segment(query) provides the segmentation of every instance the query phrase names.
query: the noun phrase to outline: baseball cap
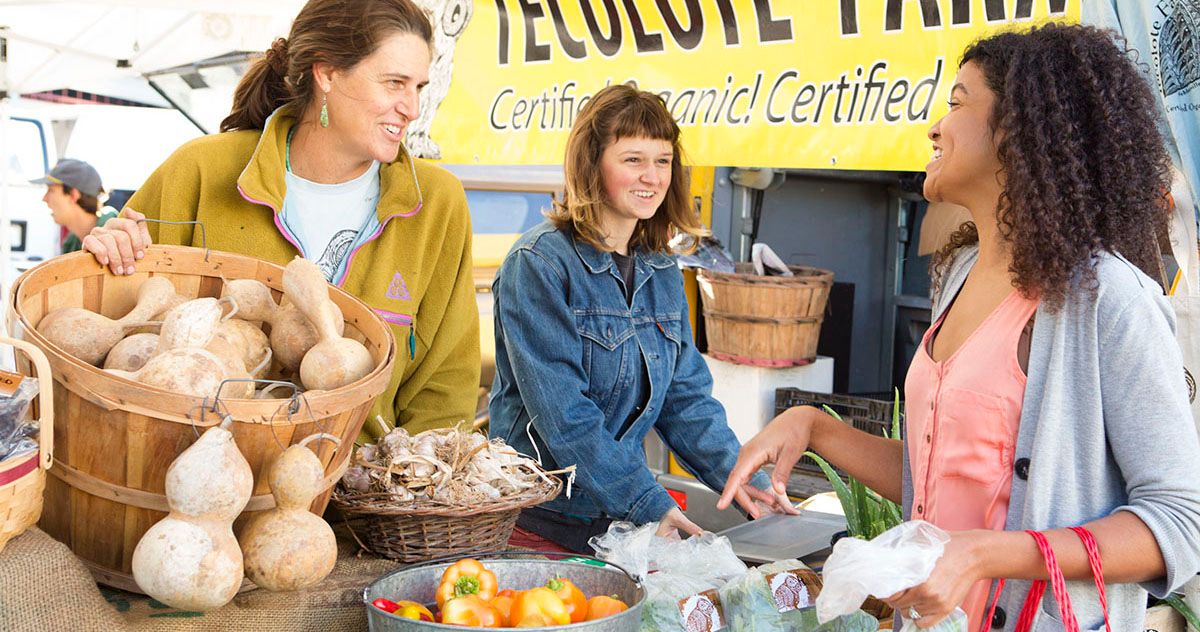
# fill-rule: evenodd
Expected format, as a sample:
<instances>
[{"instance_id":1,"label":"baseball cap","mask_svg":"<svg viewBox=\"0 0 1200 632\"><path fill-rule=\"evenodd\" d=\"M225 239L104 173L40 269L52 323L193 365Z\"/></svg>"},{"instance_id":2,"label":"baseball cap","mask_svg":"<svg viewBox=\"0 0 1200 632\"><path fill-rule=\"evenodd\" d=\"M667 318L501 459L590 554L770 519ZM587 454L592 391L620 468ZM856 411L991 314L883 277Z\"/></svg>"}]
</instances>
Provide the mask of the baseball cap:
<instances>
[{"instance_id":1,"label":"baseball cap","mask_svg":"<svg viewBox=\"0 0 1200 632\"><path fill-rule=\"evenodd\" d=\"M42 178L31 180L32 184L53 184L66 185L81 192L82 194L94 197L98 197L102 191L102 185L100 176L94 167L83 161L75 159L63 159Z\"/></svg>"}]
</instances>

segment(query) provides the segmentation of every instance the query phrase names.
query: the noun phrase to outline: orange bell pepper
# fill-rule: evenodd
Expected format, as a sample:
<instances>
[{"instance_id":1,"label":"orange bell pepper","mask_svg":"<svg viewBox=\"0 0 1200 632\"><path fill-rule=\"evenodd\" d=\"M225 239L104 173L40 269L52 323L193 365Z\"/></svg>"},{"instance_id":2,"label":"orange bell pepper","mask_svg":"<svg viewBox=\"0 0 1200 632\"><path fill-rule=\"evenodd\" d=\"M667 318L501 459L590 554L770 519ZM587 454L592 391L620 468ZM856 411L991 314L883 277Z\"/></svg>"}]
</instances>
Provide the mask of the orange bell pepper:
<instances>
[{"instance_id":1,"label":"orange bell pepper","mask_svg":"<svg viewBox=\"0 0 1200 632\"><path fill-rule=\"evenodd\" d=\"M498 587L496 577L492 571L488 570L477 560L465 558L448 567L444 573L436 592L436 600L439 610L449 600L454 598L473 594L478 595L484 602L489 601L496 596Z\"/></svg>"},{"instance_id":2,"label":"orange bell pepper","mask_svg":"<svg viewBox=\"0 0 1200 632\"><path fill-rule=\"evenodd\" d=\"M528 616L519 623L512 627L519 628L523 628L548 627L556 624L547 617L547 616L535 613Z\"/></svg>"},{"instance_id":3,"label":"orange bell pepper","mask_svg":"<svg viewBox=\"0 0 1200 632\"><path fill-rule=\"evenodd\" d=\"M447 600L441 610L441 623L462 626L492 628L499 628L502 624L500 612L475 593Z\"/></svg>"},{"instance_id":4,"label":"orange bell pepper","mask_svg":"<svg viewBox=\"0 0 1200 632\"><path fill-rule=\"evenodd\" d=\"M587 616L586 620L590 621L603 618L617 614L628 609L628 606L622 601L612 596L601 595L590 598L587 602Z\"/></svg>"},{"instance_id":5,"label":"orange bell pepper","mask_svg":"<svg viewBox=\"0 0 1200 632\"><path fill-rule=\"evenodd\" d=\"M491 600L490 604L500 612L502 619L502 625L505 627L511 627L511 610L517 596L518 592L511 589L506 589L498 592L497 596Z\"/></svg>"},{"instance_id":6,"label":"orange bell pepper","mask_svg":"<svg viewBox=\"0 0 1200 632\"><path fill-rule=\"evenodd\" d=\"M555 593L563 602L569 614L571 623L583 621L587 615L587 599L584 593L571 581L562 577L555 577L547 582L546 587Z\"/></svg>"},{"instance_id":7,"label":"orange bell pepper","mask_svg":"<svg viewBox=\"0 0 1200 632\"><path fill-rule=\"evenodd\" d=\"M565 625L571 623L571 618L563 601L550 589L543 587L539 587L525 591L518 595L512 607L510 618L510 622L517 627L529 627L534 619L547 621L543 625Z\"/></svg>"},{"instance_id":8,"label":"orange bell pepper","mask_svg":"<svg viewBox=\"0 0 1200 632\"><path fill-rule=\"evenodd\" d=\"M398 616L410 619L432 622L436 620L430 610L423 605L417 602L401 600L396 602L398 608L392 612Z\"/></svg>"}]
</instances>

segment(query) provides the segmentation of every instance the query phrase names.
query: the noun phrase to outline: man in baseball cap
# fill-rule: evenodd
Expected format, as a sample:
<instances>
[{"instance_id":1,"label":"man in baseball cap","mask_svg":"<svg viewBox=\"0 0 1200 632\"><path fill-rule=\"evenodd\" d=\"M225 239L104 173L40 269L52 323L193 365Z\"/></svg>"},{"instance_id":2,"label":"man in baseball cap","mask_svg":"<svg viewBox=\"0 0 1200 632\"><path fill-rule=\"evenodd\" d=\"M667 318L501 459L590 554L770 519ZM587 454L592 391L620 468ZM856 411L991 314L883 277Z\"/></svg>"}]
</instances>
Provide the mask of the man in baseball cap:
<instances>
[{"instance_id":1,"label":"man in baseball cap","mask_svg":"<svg viewBox=\"0 0 1200 632\"><path fill-rule=\"evenodd\" d=\"M111 218L116 216L116 210L108 207L101 209L100 200L103 190L100 177L96 169L86 162L75 159L62 159L44 178L34 179L30 183L47 185L47 191L42 200L50 208L54 221L65 229L62 244L63 254L81 249L81 240L97 226L102 226Z\"/></svg>"}]
</instances>

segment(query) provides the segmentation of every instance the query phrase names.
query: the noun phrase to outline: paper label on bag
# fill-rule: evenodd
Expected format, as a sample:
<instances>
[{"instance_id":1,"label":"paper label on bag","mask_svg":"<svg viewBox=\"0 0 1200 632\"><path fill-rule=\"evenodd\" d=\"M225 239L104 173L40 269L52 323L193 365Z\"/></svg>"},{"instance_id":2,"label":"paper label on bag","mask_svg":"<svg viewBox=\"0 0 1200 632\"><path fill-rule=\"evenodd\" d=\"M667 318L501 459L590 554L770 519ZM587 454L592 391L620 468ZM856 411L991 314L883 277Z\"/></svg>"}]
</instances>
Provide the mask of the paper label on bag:
<instances>
[{"instance_id":1,"label":"paper label on bag","mask_svg":"<svg viewBox=\"0 0 1200 632\"><path fill-rule=\"evenodd\" d=\"M0 394L6 397L10 397L16 393L25 377L21 374L0 370Z\"/></svg>"},{"instance_id":2,"label":"paper label on bag","mask_svg":"<svg viewBox=\"0 0 1200 632\"><path fill-rule=\"evenodd\" d=\"M797 569L779 572L766 576L766 580L775 602L776 607L779 612L786 612L794 610L815 607L815 600L820 591L819 584L804 575L806 573L815 577L814 573Z\"/></svg>"},{"instance_id":3,"label":"paper label on bag","mask_svg":"<svg viewBox=\"0 0 1200 632\"><path fill-rule=\"evenodd\" d=\"M711 589L682 599L678 603L684 629L688 632L715 632L724 628L725 624L721 602L717 590Z\"/></svg>"}]
</instances>

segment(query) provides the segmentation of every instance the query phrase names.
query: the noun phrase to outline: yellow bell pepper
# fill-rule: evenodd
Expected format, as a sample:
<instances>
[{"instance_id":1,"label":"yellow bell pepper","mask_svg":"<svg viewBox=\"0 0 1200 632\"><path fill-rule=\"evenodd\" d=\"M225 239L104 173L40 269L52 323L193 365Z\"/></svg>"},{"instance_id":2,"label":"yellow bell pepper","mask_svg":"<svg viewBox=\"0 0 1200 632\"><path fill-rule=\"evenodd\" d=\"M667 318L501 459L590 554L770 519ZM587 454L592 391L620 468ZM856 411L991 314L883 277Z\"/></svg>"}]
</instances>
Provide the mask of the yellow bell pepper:
<instances>
[{"instance_id":1,"label":"yellow bell pepper","mask_svg":"<svg viewBox=\"0 0 1200 632\"><path fill-rule=\"evenodd\" d=\"M435 621L433 614L423 605L416 602L402 600L396 602L398 608L392 613L398 616L410 619L432 622Z\"/></svg>"},{"instance_id":2,"label":"yellow bell pepper","mask_svg":"<svg viewBox=\"0 0 1200 632\"><path fill-rule=\"evenodd\" d=\"M584 593L568 579L561 577L556 577L547 582L546 587L555 593L563 602L567 609L572 623L583 621L587 615L587 599Z\"/></svg>"},{"instance_id":3,"label":"yellow bell pepper","mask_svg":"<svg viewBox=\"0 0 1200 632\"><path fill-rule=\"evenodd\" d=\"M475 559L465 558L448 567L444 573L436 592L436 601L439 609L443 608L444 604L451 599L468 595L478 595L484 602L489 601L496 596L498 587L495 574Z\"/></svg>"},{"instance_id":4,"label":"yellow bell pepper","mask_svg":"<svg viewBox=\"0 0 1200 632\"><path fill-rule=\"evenodd\" d=\"M497 596L491 600L490 604L500 612L502 619L502 625L505 627L511 627L511 613L512 607L518 594L516 590L506 589L498 592Z\"/></svg>"},{"instance_id":5,"label":"yellow bell pepper","mask_svg":"<svg viewBox=\"0 0 1200 632\"><path fill-rule=\"evenodd\" d=\"M517 627L529 627L534 619L548 621L540 625L565 625L571 623L571 618L563 601L550 589L543 587L537 587L519 594L513 604L510 614L510 623Z\"/></svg>"},{"instance_id":6,"label":"yellow bell pepper","mask_svg":"<svg viewBox=\"0 0 1200 632\"><path fill-rule=\"evenodd\" d=\"M499 611L477 595L471 594L447 600L441 610L441 623L455 625L474 627L495 628L501 627L502 621Z\"/></svg>"}]
</instances>

